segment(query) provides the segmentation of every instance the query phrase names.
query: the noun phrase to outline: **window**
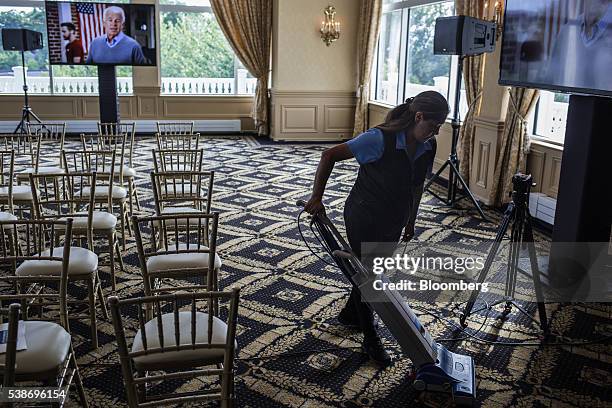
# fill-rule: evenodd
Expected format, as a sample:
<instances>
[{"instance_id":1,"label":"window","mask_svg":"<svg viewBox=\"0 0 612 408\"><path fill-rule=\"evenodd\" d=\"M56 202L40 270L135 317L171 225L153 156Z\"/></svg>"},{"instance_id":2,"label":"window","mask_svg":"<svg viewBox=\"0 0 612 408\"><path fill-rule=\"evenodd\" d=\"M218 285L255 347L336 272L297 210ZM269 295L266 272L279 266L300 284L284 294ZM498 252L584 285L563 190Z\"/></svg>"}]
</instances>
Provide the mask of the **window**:
<instances>
[{"instance_id":1,"label":"window","mask_svg":"<svg viewBox=\"0 0 612 408\"><path fill-rule=\"evenodd\" d=\"M17 2L8 6L0 6L0 28L26 28L42 32L44 37L44 48L31 52L25 52L26 80L30 93L37 94L50 93L50 78L48 64L48 52L46 46L46 34L44 2L37 3L31 2ZM13 94L23 93L23 70L20 52L0 50L0 94L8 93Z\"/></svg>"},{"instance_id":2,"label":"window","mask_svg":"<svg viewBox=\"0 0 612 408\"><path fill-rule=\"evenodd\" d=\"M162 93L168 94L254 94L256 81L240 63L220 28L208 0L162 0L160 10L161 25L160 30Z\"/></svg>"},{"instance_id":3,"label":"window","mask_svg":"<svg viewBox=\"0 0 612 408\"><path fill-rule=\"evenodd\" d=\"M43 33L43 48L32 52L25 52L26 80L29 94L97 94L98 85L97 68L90 66L49 66L48 57L46 19L44 1L30 0L13 0L0 7L0 28L27 28ZM23 71L20 52L0 50L0 93L15 94L23 93ZM123 67L117 67L117 86L120 94L130 94L132 90L132 67ZM115 2L127 2L127 0L121 0Z\"/></svg>"},{"instance_id":4,"label":"window","mask_svg":"<svg viewBox=\"0 0 612 408\"><path fill-rule=\"evenodd\" d=\"M447 97L452 111L454 102L454 92L457 67L457 57L433 55L433 43L435 18L454 15L454 6L452 1L447 1L417 5L415 4L428 2L389 0L383 0L383 15L381 23L381 32L377 49L371 88L371 96L374 100L394 105L401 103L407 98L427 90L436 90ZM467 110L465 91L461 91L460 114L463 118Z\"/></svg>"},{"instance_id":5,"label":"window","mask_svg":"<svg viewBox=\"0 0 612 408\"><path fill-rule=\"evenodd\" d=\"M560 93L555 93L541 90L539 95L539 99L533 114L533 134L540 137L544 140L559 144L563 144L565 135L566 121L569 103L569 95Z\"/></svg>"}]
</instances>

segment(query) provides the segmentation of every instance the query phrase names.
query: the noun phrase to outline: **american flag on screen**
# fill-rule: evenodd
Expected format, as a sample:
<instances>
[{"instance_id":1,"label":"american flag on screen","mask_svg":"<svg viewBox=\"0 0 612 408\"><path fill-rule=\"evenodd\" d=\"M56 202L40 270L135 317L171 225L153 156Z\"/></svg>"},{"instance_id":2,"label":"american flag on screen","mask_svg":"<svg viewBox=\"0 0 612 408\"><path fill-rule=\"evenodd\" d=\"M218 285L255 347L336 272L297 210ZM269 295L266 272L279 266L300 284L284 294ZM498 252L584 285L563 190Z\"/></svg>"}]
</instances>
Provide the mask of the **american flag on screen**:
<instances>
[{"instance_id":1,"label":"american flag on screen","mask_svg":"<svg viewBox=\"0 0 612 408\"><path fill-rule=\"evenodd\" d=\"M106 5L93 3L76 3L76 10L78 15L81 32L81 40L85 54L87 54L90 45L93 39L104 34L103 23L103 12Z\"/></svg>"}]
</instances>

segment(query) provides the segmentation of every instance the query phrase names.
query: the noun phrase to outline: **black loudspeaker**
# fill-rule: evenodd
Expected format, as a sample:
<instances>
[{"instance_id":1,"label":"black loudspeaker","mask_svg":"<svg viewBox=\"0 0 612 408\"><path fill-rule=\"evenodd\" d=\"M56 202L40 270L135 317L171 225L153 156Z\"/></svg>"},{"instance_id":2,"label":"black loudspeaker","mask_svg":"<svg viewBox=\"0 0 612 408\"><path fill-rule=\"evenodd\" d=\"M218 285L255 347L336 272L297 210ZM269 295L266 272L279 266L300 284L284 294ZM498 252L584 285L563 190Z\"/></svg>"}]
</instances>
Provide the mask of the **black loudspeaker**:
<instances>
[{"instance_id":1,"label":"black loudspeaker","mask_svg":"<svg viewBox=\"0 0 612 408\"><path fill-rule=\"evenodd\" d=\"M434 54L441 55L455 55L464 56L475 55L494 51L496 38L496 26L495 22L482 20L467 16L462 16L442 17L436 19L434 38Z\"/></svg>"},{"instance_id":2,"label":"black loudspeaker","mask_svg":"<svg viewBox=\"0 0 612 408\"><path fill-rule=\"evenodd\" d=\"M6 29L2 29L2 37L3 49L6 51L31 51L43 48L43 38L42 33L27 29Z\"/></svg>"}]
</instances>

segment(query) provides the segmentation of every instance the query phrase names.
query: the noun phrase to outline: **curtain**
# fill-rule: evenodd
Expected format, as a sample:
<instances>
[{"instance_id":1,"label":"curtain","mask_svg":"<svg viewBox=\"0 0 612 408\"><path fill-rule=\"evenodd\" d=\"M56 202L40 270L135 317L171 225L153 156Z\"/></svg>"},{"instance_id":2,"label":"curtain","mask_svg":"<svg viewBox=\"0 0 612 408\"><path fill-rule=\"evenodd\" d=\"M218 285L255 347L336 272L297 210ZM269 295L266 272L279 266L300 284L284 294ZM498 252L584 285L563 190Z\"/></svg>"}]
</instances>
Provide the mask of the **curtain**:
<instances>
[{"instance_id":1,"label":"curtain","mask_svg":"<svg viewBox=\"0 0 612 408\"><path fill-rule=\"evenodd\" d=\"M354 124L354 136L367 131L367 114L372 66L378 37L380 29L380 24L382 13L382 0L361 0L360 13L358 26L357 53L357 68L358 80L357 97Z\"/></svg>"},{"instance_id":2,"label":"curtain","mask_svg":"<svg viewBox=\"0 0 612 408\"><path fill-rule=\"evenodd\" d=\"M470 181L471 167L475 134L474 119L479 113L484 79L484 67L485 63L484 54L464 58L463 77L467 101L469 109L462 123L459 136L458 147L459 169L462 176L468 185ZM485 0L455 0L455 15L465 15L483 19L484 17L484 6Z\"/></svg>"},{"instance_id":3,"label":"curtain","mask_svg":"<svg viewBox=\"0 0 612 408\"><path fill-rule=\"evenodd\" d=\"M509 99L505 123L501 139L501 145L497 156L492 188L489 198L492 205L499 206L510 201L509 195L512 190L512 177L517 172L525 172L526 162L526 156L529 150L529 137L527 131L526 117L537 102L539 93L537 90L511 87L509 91Z\"/></svg>"},{"instance_id":4,"label":"curtain","mask_svg":"<svg viewBox=\"0 0 612 408\"><path fill-rule=\"evenodd\" d=\"M259 134L264 135L268 133L269 125L269 111L268 82L270 67L270 57L272 26L272 0L211 0L210 2L215 16L225 36L239 59L245 67L257 80L252 116Z\"/></svg>"}]
</instances>

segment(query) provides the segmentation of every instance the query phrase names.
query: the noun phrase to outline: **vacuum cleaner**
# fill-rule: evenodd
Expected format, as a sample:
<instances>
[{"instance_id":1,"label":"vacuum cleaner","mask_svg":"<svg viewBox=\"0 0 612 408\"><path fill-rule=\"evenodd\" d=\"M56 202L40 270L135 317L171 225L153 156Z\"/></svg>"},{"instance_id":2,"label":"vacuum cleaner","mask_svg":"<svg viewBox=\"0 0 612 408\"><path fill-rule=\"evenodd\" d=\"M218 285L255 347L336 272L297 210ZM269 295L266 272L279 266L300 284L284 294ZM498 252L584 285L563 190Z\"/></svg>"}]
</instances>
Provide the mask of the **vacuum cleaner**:
<instances>
[{"instance_id":1,"label":"vacuum cleaner","mask_svg":"<svg viewBox=\"0 0 612 408\"><path fill-rule=\"evenodd\" d=\"M384 274L376 275L368 271L353 253L348 244L329 219L322 211L312 217L312 223L323 240L323 244L347 279L360 290L363 299L378 299L367 304L375 312L376 312L400 346L404 354L408 356L416 367L416 373L413 383L414 389L420 392L434 392L447 393L457 406L473 406L476 400L475 369L472 357L451 352L442 345L435 342L432 337L398 291L386 289L382 291L375 290L373 284L374 280L389 281ZM306 203L300 199L296 204L302 209Z\"/></svg>"}]
</instances>

